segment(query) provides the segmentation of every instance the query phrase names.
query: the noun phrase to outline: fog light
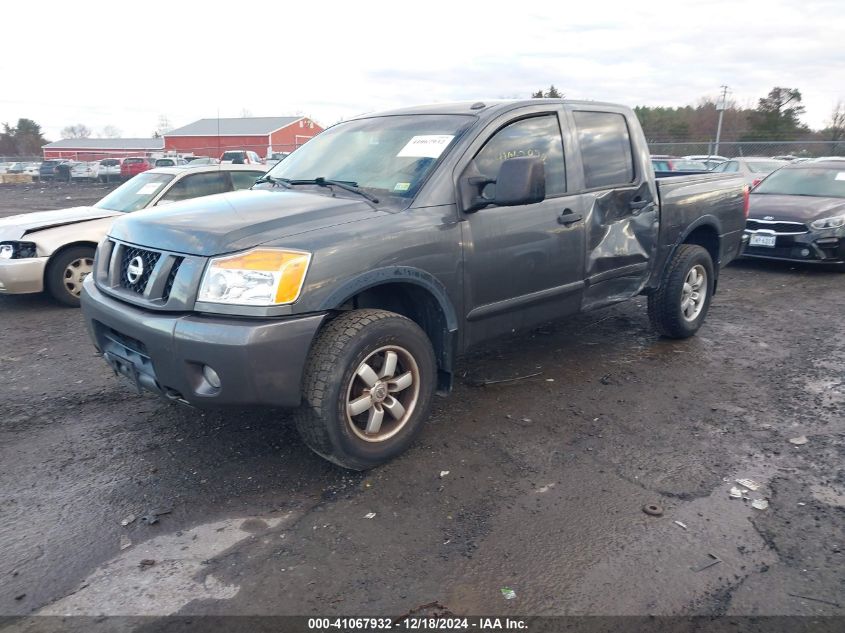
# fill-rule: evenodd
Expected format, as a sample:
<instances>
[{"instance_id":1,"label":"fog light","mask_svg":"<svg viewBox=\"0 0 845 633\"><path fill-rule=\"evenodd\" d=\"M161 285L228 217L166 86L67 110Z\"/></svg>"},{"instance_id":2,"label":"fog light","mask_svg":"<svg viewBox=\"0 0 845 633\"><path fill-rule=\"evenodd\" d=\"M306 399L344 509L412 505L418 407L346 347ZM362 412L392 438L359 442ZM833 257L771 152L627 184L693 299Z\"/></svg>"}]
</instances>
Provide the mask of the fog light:
<instances>
[{"instance_id":1,"label":"fog light","mask_svg":"<svg viewBox=\"0 0 845 633\"><path fill-rule=\"evenodd\" d=\"M800 251L802 256L806 257L810 255L810 250L805 248Z\"/></svg>"},{"instance_id":2,"label":"fog light","mask_svg":"<svg viewBox=\"0 0 845 633\"><path fill-rule=\"evenodd\" d=\"M219 389L221 386L221 381L219 376L215 370L207 365L203 365L203 375L208 384L215 389Z\"/></svg>"}]
</instances>

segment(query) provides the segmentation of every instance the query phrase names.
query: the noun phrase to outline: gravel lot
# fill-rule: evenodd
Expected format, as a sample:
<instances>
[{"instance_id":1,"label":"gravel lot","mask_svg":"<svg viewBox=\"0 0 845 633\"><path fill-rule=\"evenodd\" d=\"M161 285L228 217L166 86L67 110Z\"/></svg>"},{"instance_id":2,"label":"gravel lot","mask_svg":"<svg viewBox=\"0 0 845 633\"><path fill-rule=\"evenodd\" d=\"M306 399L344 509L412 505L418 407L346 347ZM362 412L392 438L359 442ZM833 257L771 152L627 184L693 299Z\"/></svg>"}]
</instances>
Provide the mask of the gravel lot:
<instances>
[{"instance_id":1,"label":"gravel lot","mask_svg":"<svg viewBox=\"0 0 845 633\"><path fill-rule=\"evenodd\" d=\"M95 355L77 310L58 307L41 295L0 298L0 614L401 614L434 601L455 614L682 615L844 615L845 590L845 275L830 271L741 261L725 270L707 322L697 337L685 342L661 340L650 331L643 299L560 322L481 350L461 364L462 379L449 399L438 399L434 414L413 450L386 466L364 474L342 471L309 453L282 412L245 410L201 412L136 393ZM108 190L101 185L38 185L0 188L0 214L92 203ZM738 477L761 484L743 500L728 496ZM479 382L537 374L532 378L485 386ZM646 504L662 506L661 517L642 512ZM754 499L768 499L768 509L752 508ZM501 588L512 588L517 597L505 601Z\"/></svg>"}]
</instances>

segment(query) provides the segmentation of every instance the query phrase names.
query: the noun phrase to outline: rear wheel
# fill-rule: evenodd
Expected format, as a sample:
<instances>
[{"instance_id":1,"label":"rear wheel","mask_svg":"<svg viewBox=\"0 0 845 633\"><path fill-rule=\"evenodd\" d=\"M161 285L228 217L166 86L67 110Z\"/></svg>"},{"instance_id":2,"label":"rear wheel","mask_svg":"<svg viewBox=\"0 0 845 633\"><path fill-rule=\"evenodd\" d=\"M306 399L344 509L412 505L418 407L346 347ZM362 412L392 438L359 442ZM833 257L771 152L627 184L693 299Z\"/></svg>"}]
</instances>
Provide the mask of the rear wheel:
<instances>
[{"instance_id":1,"label":"rear wheel","mask_svg":"<svg viewBox=\"0 0 845 633\"><path fill-rule=\"evenodd\" d=\"M303 405L295 414L298 430L309 447L323 457L341 466L356 470L365 470L386 462L406 450L421 429L429 411L436 381L436 362L428 336L412 321L392 312L368 309L352 311L337 317L320 332L310 354L303 382Z\"/></svg>"},{"instance_id":2,"label":"rear wheel","mask_svg":"<svg viewBox=\"0 0 845 633\"><path fill-rule=\"evenodd\" d=\"M667 265L660 287L648 297L648 311L652 325L661 335L673 338L686 338L695 334L701 326L709 308L714 286L714 265L707 250L697 245L685 244L680 246Z\"/></svg>"},{"instance_id":3,"label":"rear wheel","mask_svg":"<svg viewBox=\"0 0 845 633\"><path fill-rule=\"evenodd\" d=\"M80 295L84 279L93 271L95 249L83 246L70 248L61 252L52 258L48 266L46 274L46 283L49 293L58 301L66 306L76 307L80 306Z\"/></svg>"}]
</instances>

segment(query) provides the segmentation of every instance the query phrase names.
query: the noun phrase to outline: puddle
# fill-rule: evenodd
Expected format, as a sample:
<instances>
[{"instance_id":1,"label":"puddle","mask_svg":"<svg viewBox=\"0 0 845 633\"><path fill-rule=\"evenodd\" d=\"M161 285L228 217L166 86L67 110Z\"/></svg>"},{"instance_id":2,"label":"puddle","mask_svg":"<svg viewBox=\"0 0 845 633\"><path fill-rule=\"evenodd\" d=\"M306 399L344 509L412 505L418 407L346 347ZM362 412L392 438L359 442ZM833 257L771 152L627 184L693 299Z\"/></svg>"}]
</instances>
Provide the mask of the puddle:
<instances>
[{"instance_id":1,"label":"puddle","mask_svg":"<svg viewBox=\"0 0 845 633\"><path fill-rule=\"evenodd\" d=\"M262 533L293 521L293 512L281 516L269 517L248 517L229 519L197 526L191 529L159 536L131 547L97 569L82 582L78 590L39 611L39 615L80 615L161 616L175 613L194 600L222 600L234 598L241 587L223 583L213 575L214 566L208 566L208 562L234 546L249 539L260 538Z\"/></svg>"}]
</instances>

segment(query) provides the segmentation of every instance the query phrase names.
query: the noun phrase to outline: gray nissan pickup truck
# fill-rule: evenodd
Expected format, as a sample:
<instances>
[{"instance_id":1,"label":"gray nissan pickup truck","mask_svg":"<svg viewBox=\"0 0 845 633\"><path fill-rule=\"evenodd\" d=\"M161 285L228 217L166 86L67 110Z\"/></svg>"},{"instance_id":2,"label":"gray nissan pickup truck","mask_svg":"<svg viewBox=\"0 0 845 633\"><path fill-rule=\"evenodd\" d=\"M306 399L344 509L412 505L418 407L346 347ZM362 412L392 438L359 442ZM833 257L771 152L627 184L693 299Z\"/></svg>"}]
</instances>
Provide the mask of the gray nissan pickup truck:
<instances>
[{"instance_id":1,"label":"gray nissan pickup truck","mask_svg":"<svg viewBox=\"0 0 845 633\"><path fill-rule=\"evenodd\" d=\"M410 445L427 418L434 393L450 391L456 359L468 349L495 337L646 294L651 322L662 336L691 337L701 327L717 285L719 270L739 254L748 205L748 192L740 176L707 174L655 179L641 127L631 109L609 103L544 100L443 104L366 115L331 126L278 164L250 190L205 197L118 219L98 249L93 273L83 283L82 309L92 340L109 365L140 388L195 406L254 405L291 408L303 440L318 454L346 468L368 469L397 456Z\"/></svg>"}]
</instances>

